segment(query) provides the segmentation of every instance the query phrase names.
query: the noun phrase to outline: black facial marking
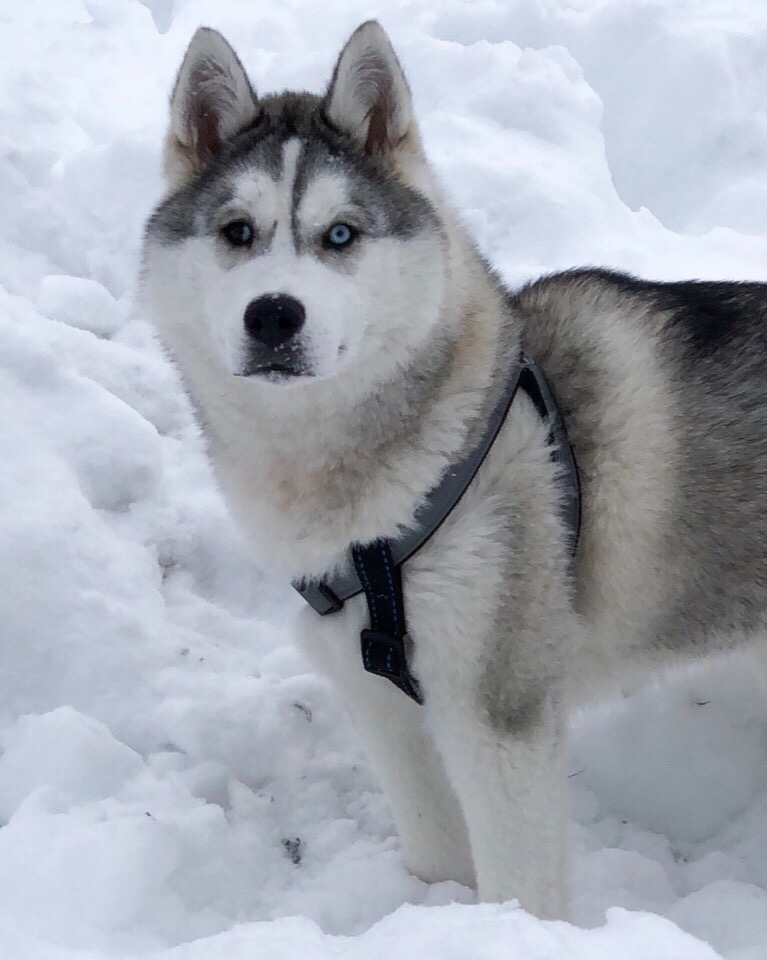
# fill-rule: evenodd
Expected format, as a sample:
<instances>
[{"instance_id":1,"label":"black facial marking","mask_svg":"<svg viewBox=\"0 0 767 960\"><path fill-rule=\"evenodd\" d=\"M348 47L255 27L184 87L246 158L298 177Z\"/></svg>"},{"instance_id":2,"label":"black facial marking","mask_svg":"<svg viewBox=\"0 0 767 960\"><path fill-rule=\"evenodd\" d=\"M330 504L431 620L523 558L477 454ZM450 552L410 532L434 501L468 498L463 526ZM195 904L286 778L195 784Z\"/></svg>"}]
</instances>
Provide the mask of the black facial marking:
<instances>
[{"instance_id":1,"label":"black facial marking","mask_svg":"<svg viewBox=\"0 0 767 960\"><path fill-rule=\"evenodd\" d=\"M383 157L369 155L347 134L334 128L324 116L321 97L312 94L288 92L264 98L258 118L224 144L220 152L193 181L181 187L158 206L147 224L147 234L167 243L180 243L193 236L217 233L219 210L233 198L233 184L239 176L256 169L278 180L283 173L283 146L288 139L298 138L302 145L292 201L293 235L298 246L297 207L312 177L327 171L346 177L349 183L351 204L365 213L365 233L373 237L392 236L402 240L414 237L427 223L439 221L427 199L400 180Z\"/></svg>"},{"instance_id":2,"label":"black facial marking","mask_svg":"<svg viewBox=\"0 0 767 960\"><path fill-rule=\"evenodd\" d=\"M361 147L344 134L324 124L325 131L325 137L306 141L296 179L294 202L296 207L313 178L323 173L334 173L347 179L351 205L364 216L364 233L372 237L394 236L399 239L409 239L422 230L425 225L438 223L438 219L428 200L397 177L384 158L368 156Z\"/></svg>"},{"instance_id":3,"label":"black facial marking","mask_svg":"<svg viewBox=\"0 0 767 960\"><path fill-rule=\"evenodd\" d=\"M220 210L233 199L233 188L228 179L219 179L201 176L194 181L182 187L159 205L148 221L146 231L148 236L154 236L164 243L180 243L192 237L208 232L208 225L216 222Z\"/></svg>"}]
</instances>

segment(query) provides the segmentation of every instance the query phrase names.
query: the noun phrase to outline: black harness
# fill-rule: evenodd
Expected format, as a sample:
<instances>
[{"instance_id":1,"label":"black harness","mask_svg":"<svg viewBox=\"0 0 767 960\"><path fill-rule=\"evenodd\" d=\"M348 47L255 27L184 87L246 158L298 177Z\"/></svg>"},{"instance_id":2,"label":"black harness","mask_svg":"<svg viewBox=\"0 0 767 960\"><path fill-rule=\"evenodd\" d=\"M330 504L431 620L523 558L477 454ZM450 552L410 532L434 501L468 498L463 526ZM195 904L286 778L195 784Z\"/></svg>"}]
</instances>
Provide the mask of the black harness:
<instances>
[{"instance_id":1,"label":"black harness","mask_svg":"<svg viewBox=\"0 0 767 960\"><path fill-rule=\"evenodd\" d=\"M563 519L567 532L571 557L576 549L580 524L580 488L577 468L562 416L543 373L534 362L522 357L511 372L502 395L488 419L486 430L478 443L461 461L446 472L439 484L432 489L415 515L413 526L397 539L383 538L368 544L352 544L351 550L352 565L347 572L327 579L295 581L292 585L319 614L326 615L340 611L346 601L364 591L370 615L370 627L361 631L361 649L363 664L368 672L387 678L418 703L423 703L418 681L409 673L407 658L407 635L401 575L402 565L424 545L448 517L471 483L498 435L518 390L525 392L548 427L552 458L558 466L557 477Z\"/></svg>"}]
</instances>

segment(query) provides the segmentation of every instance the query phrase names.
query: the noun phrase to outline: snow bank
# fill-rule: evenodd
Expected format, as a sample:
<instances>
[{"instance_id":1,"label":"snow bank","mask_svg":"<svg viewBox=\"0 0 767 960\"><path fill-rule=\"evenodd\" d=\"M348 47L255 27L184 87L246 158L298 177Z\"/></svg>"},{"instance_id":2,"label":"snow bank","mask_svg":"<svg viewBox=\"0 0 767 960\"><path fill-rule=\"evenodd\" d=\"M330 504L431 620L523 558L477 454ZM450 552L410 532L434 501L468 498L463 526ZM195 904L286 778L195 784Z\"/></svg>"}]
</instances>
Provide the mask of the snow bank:
<instances>
[{"instance_id":1,"label":"snow bank","mask_svg":"<svg viewBox=\"0 0 767 960\"><path fill-rule=\"evenodd\" d=\"M511 282L577 263L605 264L660 278L693 276L767 279L767 12L758 0L566 0L380 2L364 9L346 0L297 0L278 6L235 0L32 0L5 8L0 36L0 628L0 955L6 960L325 958L666 960L765 960L767 952L767 711L748 664L737 660L679 675L618 705L592 712L574 724L571 757L574 827L574 925L539 922L513 906L472 906L473 893L453 883L427 886L405 872L388 812L346 716L290 644L290 619L299 601L259 570L226 515L177 379L131 304L142 221L160 193L159 156L168 92L190 34L202 22L228 33L259 88L323 87L345 34L373 13L389 28L410 78L428 149L483 248Z\"/></svg>"}]
</instances>

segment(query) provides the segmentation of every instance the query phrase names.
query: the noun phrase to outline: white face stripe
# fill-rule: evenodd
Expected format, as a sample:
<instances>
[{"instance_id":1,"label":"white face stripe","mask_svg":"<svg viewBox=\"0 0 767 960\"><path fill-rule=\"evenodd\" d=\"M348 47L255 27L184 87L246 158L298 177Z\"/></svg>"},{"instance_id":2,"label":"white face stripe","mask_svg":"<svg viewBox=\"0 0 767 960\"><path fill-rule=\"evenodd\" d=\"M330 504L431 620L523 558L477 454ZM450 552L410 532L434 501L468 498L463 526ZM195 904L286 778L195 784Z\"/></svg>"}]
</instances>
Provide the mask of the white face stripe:
<instances>
[{"instance_id":1,"label":"white face stripe","mask_svg":"<svg viewBox=\"0 0 767 960\"><path fill-rule=\"evenodd\" d=\"M292 250L293 244L291 221L293 209L293 200L298 172L300 155L302 151L301 141L296 138L292 138L283 144L283 169L279 192L279 204L277 214L277 229L274 240L275 245L289 244Z\"/></svg>"}]
</instances>

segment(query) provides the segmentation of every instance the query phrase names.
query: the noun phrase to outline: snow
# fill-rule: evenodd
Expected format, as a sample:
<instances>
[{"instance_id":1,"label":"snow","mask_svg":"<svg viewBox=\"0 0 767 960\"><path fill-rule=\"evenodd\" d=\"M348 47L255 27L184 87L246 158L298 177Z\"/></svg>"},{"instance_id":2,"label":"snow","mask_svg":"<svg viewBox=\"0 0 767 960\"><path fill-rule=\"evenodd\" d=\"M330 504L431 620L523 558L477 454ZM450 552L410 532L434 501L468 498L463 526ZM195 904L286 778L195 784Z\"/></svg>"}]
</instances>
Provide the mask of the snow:
<instances>
[{"instance_id":1,"label":"snow","mask_svg":"<svg viewBox=\"0 0 767 960\"><path fill-rule=\"evenodd\" d=\"M226 32L261 90L324 86L341 42L360 20L376 14L390 31L410 79L429 152L483 249L512 284L553 269L594 262L649 276L767 279L767 7L759 0L398 0L253 3L246 0L6 0L0 6L0 598L0 955L6 960L237 960L245 957L458 960L687 960L767 958L767 705L750 663L738 657L689 671L575 719L571 739L574 924L541 922L510 905L475 905L473 892L450 882L429 886L406 874L387 808L349 719L291 644L291 620L300 600L256 565L214 487L191 411L151 332L132 309L142 220L161 193L160 154L168 93L187 41L201 22Z\"/></svg>"}]
</instances>

